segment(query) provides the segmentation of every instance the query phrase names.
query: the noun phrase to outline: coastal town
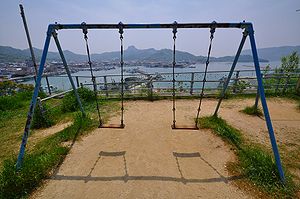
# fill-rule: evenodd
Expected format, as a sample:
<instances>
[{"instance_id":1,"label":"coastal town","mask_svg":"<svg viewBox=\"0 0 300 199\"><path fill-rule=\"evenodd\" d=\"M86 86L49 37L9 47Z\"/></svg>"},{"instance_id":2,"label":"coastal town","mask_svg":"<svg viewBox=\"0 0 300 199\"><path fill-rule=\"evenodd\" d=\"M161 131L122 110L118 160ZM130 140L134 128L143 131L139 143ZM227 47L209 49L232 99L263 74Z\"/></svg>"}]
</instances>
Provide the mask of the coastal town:
<instances>
[{"instance_id":1,"label":"coastal town","mask_svg":"<svg viewBox=\"0 0 300 199\"><path fill-rule=\"evenodd\" d=\"M0 78L7 78L24 77L28 76L35 75L34 65L31 60L27 60L24 62L14 62L0 63ZM124 65L131 68L127 69L124 69L125 72L130 73L140 73L140 71L135 68L130 67L136 67L141 66L153 68L167 68L172 67L172 64L167 62L160 62L138 61L128 61ZM44 74L52 76L57 75L61 75L66 73L62 62L52 61L45 64ZM120 66L119 61L106 61L102 62L93 62L93 70L95 71L110 70L115 69ZM90 70L88 64L85 62L72 62L68 64L68 65L72 74L80 71L85 71ZM180 62L175 66L178 68L195 68L195 62Z\"/></svg>"}]
</instances>

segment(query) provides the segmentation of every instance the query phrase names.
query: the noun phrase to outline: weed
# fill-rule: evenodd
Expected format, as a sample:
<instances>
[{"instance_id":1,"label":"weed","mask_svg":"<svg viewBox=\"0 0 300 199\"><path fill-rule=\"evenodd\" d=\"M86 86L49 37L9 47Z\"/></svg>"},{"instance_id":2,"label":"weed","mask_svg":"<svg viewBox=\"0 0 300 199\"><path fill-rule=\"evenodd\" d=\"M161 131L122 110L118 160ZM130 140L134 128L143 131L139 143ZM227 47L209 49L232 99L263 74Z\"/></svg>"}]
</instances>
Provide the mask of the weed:
<instances>
[{"instance_id":1,"label":"weed","mask_svg":"<svg viewBox=\"0 0 300 199\"><path fill-rule=\"evenodd\" d=\"M240 112L242 112L249 115L259 116L263 116L263 114L260 108L255 106L255 105L251 106L248 106L244 109Z\"/></svg>"},{"instance_id":2,"label":"weed","mask_svg":"<svg viewBox=\"0 0 300 199\"><path fill-rule=\"evenodd\" d=\"M222 98L222 93L223 91L222 90L217 92L217 98L220 99L218 98L228 99L232 96L231 91L227 89L224 93Z\"/></svg>"}]
</instances>

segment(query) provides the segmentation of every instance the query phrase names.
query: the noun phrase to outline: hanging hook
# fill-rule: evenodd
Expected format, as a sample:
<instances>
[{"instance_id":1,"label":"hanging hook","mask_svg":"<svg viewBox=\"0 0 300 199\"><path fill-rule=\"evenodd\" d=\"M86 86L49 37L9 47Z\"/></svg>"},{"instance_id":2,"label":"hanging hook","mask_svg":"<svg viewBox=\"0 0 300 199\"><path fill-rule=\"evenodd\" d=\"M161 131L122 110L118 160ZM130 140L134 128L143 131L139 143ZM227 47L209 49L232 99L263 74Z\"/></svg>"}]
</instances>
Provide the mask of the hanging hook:
<instances>
[{"instance_id":1,"label":"hanging hook","mask_svg":"<svg viewBox=\"0 0 300 199\"><path fill-rule=\"evenodd\" d=\"M174 20L173 27L173 32L172 30L173 34L173 38L175 41L176 37L177 29L177 24L179 24L175 21Z\"/></svg>"},{"instance_id":2,"label":"hanging hook","mask_svg":"<svg viewBox=\"0 0 300 199\"><path fill-rule=\"evenodd\" d=\"M82 22L81 24L84 36L84 39L87 39L87 36L88 30L85 22Z\"/></svg>"},{"instance_id":3,"label":"hanging hook","mask_svg":"<svg viewBox=\"0 0 300 199\"><path fill-rule=\"evenodd\" d=\"M119 29L120 39L123 39L123 34L124 32L123 27L123 23L121 22L120 21L118 25Z\"/></svg>"},{"instance_id":4,"label":"hanging hook","mask_svg":"<svg viewBox=\"0 0 300 199\"><path fill-rule=\"evenodd\" d=\"M217 22L215 21L213 21L211 25L210 33L211 33L210 39L213 39L216 28L216 26Z\"/></svg>"}]
</instances>

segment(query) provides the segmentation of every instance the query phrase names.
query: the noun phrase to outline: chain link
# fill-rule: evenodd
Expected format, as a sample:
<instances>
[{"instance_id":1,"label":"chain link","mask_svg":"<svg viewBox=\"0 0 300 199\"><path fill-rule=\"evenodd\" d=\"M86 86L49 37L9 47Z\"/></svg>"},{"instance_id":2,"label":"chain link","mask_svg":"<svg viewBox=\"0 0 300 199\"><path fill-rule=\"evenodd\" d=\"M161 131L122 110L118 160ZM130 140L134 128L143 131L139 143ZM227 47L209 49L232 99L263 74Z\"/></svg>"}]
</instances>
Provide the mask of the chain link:
<instances>
[{"instance_id":1,"label":"chain link","mask_svg":"<svg viewBox=\"0 0 300 199\"><path fill-rule=\"evenodd\" d=\"M102 126L103 123L101 117L99 103L98 104L97 86L96 79L93 73L93 71L91 59L89 47L88 40L88 35L87 37L88 32L85 21L81 24L82 26L83 33L84 35L84 39L85 41L87 54L88 58L88 62L90 69L91 76L93 85L94 95L96 102L97 111L98 115L99 123L99 127Z\"/></svg>"},{"instance_id":2,"label":"chain link","mask_svg":"<svg viewBox=\"0 0 300 199\"><path fill-rule=\"evenodd\" d=\"M176 128L175 123L176 125L176 110L175 106L176 106L175 101L176 97L175 94L175 84L176 80L175 79L175 74L176 58L176 38L177 28L177 24L176 20L173 24L173 32L172 30L173 36L173 61L172 65L173 71L173 81L172 79L173 85L172 93L173 99L173 109L172 107L173 115L173 128Z\"/></svg>"},{"instance_id":3,"label":"chain link","mask_svg":"<svg viewBox=\"0 0 300 199\"><path fill-rule=\"evenodd\" d=\"M199 104L197 111L197 114L195 122L195 126L197 127L197 123L199 118L199 115L201 110L202 100L204 96L204 90L206 81L208 65L209 65L211 50L212 46L212 42L214 38L215 29L215 22L216 24L215 20L213 23L212 21L212 25L210 31L210 43L209 45L207 59L205 63L206 64L205 66L205 70L203 80L201 91L200 97Z\"/></svg>"},{"instance_id":4,"label":"chain link","mask_svg":"<svg viewBox=\"0 0 300 199\"><path fill-rule=\"evenodd\" d=\"M119 25L120 42L121 46L120 53L121 58L120 56L121 75L121 127L124 127L124 76L123 72L124 62L123 58L124 60L123 43L123 35L124 31L123 30L123 25L121 21L118 25Z\"/></svg>"}]
</instances>

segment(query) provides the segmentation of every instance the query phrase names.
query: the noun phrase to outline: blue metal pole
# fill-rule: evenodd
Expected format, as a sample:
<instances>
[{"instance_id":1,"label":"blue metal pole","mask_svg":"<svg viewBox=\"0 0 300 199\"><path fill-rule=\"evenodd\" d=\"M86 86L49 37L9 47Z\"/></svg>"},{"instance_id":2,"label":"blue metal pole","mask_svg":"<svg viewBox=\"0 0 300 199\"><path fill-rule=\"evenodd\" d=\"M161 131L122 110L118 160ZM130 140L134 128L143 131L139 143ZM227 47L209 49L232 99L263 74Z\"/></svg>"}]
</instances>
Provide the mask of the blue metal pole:
<instances>
[{"instance_id":1,"label":"blue metal pole","mask_svg":"<svg viewBox=\"0 0 300 199\"><path fill-rule=\"evenodd\" d=\"M261 74L259 63L257 50L254 36L254 32L252 24L248 26L248 30L250 41L253 57L255 68L258 85L258 88L262 105L265 117L266 124L268 129L270 139L274 155L277 167L280 177L282 183L285 183L285 178L281 163L280 156L275 136L268 108L265 96L263 84Z\"/></svg>"},{"instance_id":2,"label":"blue metal pole","mask_svg":"<svg viewBox=\"0 0 300 199\"><path fill-rule=\"evenodd\" d=\"M213 26L212 25L217 28L243 28L248 26L252 24L248 22L241 22L239 23L179 23L177 24L177 28L210 28ZM174 23L170 23L166 24L123 24L123 28L126 29L161 29L168 28L172 29L174 25L172 24ZM119 29L119 25L117 24L85 24L86 28L89 29ZM82 29L82 24L50 24L52 25L54 29L58 30L63 29Z\"/></svg>"},{"instance_id":3,"label":"blue metal pole","mask_svg":"<svg viewBox=\"0 0 300 199\"><path fill-rule=\"evenodd\" d=\"M217 106L214 113L214 116L217 116L219 108L220 108L221 103L223 99L228 86L233 73L236 65L240 56L240 54L242 50L246 39L248 34L246 30L243 34L243 36L238 49L236 55L232 64L232 66L227 78L227 79L224 86L223 87Z\"/></svg>"},{"instance_id":4,"label":"blue metal pole","mask_svg":"<svg viewBox=\"0 0 300 199\"><path fill-rule=\"evenodd\" d=\"M36 81L34 91L31 102L27 117L27 119L22 140L18 157L16 165L16 169L18 170L21 168L25 152L27 141L29 134L30 127L34 111L36 104L40 86L41 84L42 75L44 70L44 66L46 61L47 54L50 42L52 31L53 29L51 25L49 25L48 28L47 34L44 47L42 56Z\"/></svg>"},{"instance_id":5,"label":"blue metal pole","mask_svg":"<svg viewBox=\"0 0 300 199\"><path fill-rule=\"evenodd\" d=\"M67 73L68 77L74 92L76 99L81 111L83 116L85 117L86 115L81 102L79 95L73 80L67 62L63 53L63 51L59 42L56 31L53 31L52 34L58 50L62 61L65 69Z\"/></svg>"}]
</instances>

